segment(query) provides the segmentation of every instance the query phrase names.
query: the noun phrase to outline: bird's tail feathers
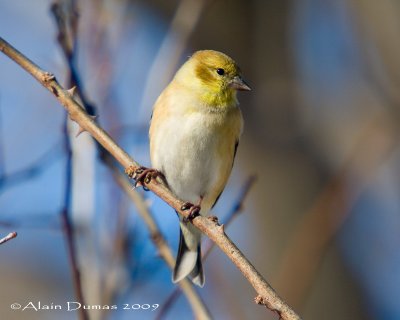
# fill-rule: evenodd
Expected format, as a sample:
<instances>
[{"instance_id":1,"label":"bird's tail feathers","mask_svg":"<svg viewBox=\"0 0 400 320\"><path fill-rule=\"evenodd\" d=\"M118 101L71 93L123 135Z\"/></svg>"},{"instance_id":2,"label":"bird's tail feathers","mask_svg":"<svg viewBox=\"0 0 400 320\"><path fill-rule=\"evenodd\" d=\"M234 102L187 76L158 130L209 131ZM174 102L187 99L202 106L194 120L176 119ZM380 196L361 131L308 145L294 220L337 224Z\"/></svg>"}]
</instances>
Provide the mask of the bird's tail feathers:
<instances>
[{"instance_id":1,"label":"bird's tail feathers","mask_svg":"<svg viewBox=\"0 0 400 320\"><path fill-rule=\"evenodd\" d=\"M187 276L191 279L193 283L203 288L205 280L204 276L201 259L201 252L200 241L195 250L190 250L185 240L182 230L181 229L180 236L179 247L175 266L172 281L175 283L180 281Z\"/></svg>"}]
</instances>

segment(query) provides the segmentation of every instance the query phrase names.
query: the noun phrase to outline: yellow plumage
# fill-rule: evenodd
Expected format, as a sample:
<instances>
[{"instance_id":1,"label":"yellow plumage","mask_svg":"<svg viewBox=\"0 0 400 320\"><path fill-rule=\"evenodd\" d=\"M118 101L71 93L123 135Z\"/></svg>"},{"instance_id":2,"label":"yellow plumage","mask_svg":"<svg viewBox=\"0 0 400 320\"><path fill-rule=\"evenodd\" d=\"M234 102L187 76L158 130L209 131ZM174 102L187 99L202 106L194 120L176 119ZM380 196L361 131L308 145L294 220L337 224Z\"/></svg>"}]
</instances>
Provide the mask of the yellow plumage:
<instances>
[{"instance_id":1,"label":"yellow plumage","mask_svg":"<svg viewBox=\"0 0 400 320\"><path fill-rule=\"evenodd\" d=\"M155 104L150 129L150 154L153 167L163 173L171 190L182 200L201 205L200 215L207 215L226 185L233 165L236 147L242 131L243 122L236 96L237 90L251 90L241 79L240 70L234 61L225 54L210 50L203 50L195 53L178 71L172 81L162 93ZM200 232L189 223L181 220L181 240L173 280L178 281L187 276L191 278L193 282L201 286L205 283L201 264L200 243Z\"/></svg>"}]
</instances>

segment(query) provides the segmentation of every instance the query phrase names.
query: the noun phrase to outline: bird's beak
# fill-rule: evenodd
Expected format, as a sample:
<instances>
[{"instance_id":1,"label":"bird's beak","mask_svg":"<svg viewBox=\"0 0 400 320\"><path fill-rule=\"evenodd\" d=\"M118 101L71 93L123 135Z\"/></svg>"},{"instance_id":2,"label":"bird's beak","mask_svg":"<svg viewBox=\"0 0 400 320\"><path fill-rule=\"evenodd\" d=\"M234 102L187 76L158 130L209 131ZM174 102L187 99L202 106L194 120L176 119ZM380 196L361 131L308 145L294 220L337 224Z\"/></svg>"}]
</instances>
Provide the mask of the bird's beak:
<instances>
[{"instance_id":1,"label":"bird's beak","mask_svg":"<svg viewBox=\"0 0 400 320\"><path fill-rule=\"evenodd\" d=\"M251 89L247 83L239 76L235 76L231 81L230 83L230 87L237 90L244 91L251 91Z\"/></svg>"}]
</instances>

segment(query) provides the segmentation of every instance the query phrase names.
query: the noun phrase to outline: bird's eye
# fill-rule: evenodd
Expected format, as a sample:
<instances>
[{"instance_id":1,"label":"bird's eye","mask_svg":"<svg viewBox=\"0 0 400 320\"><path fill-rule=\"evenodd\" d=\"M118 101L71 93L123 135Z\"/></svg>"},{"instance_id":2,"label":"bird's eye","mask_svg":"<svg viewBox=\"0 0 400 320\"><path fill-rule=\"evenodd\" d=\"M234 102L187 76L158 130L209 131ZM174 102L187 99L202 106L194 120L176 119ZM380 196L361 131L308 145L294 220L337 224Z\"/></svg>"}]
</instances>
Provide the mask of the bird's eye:
<instances>
[{"instance_id":1,"label":"bird's eye","mask_svg":"<svg viewBox=\"0 0 400 320\"><path fill-rule=\"evenodd\" d=\"M221 68L219 68L216 70L218 74L222 76L223 75L225 74L225 70Z\"/></svg>"}]
</instances>

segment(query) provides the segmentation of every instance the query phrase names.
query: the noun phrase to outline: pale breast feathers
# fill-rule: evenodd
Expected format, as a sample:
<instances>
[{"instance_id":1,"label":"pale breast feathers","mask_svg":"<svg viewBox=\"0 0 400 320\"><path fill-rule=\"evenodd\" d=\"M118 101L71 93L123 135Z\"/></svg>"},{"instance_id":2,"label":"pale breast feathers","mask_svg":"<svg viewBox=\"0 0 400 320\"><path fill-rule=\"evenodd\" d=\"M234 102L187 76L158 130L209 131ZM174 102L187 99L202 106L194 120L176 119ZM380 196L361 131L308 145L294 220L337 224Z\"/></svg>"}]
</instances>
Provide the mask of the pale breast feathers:
<instances>
[{"instance_id":1,"label":"pale breast feathers","mask_svg":"<svg viewBox=\"0 0 400 320\"><path fill-rule=\"evenodd\" d=\"M173 192L184 201L198 202L200 196L204 197L202 207L208 211L215 202L225 186L231 171L235 154L235 147L239 139L242 129L242 118L240 110L236 107L232 107L223 112L209 112L203 107L197 105L183 94L176 98L169 93L171 89L167 88L156 102L150 129L150 148L152 164L156 169L160 170L164 173Z\"/></svg>"}]
</instances>

